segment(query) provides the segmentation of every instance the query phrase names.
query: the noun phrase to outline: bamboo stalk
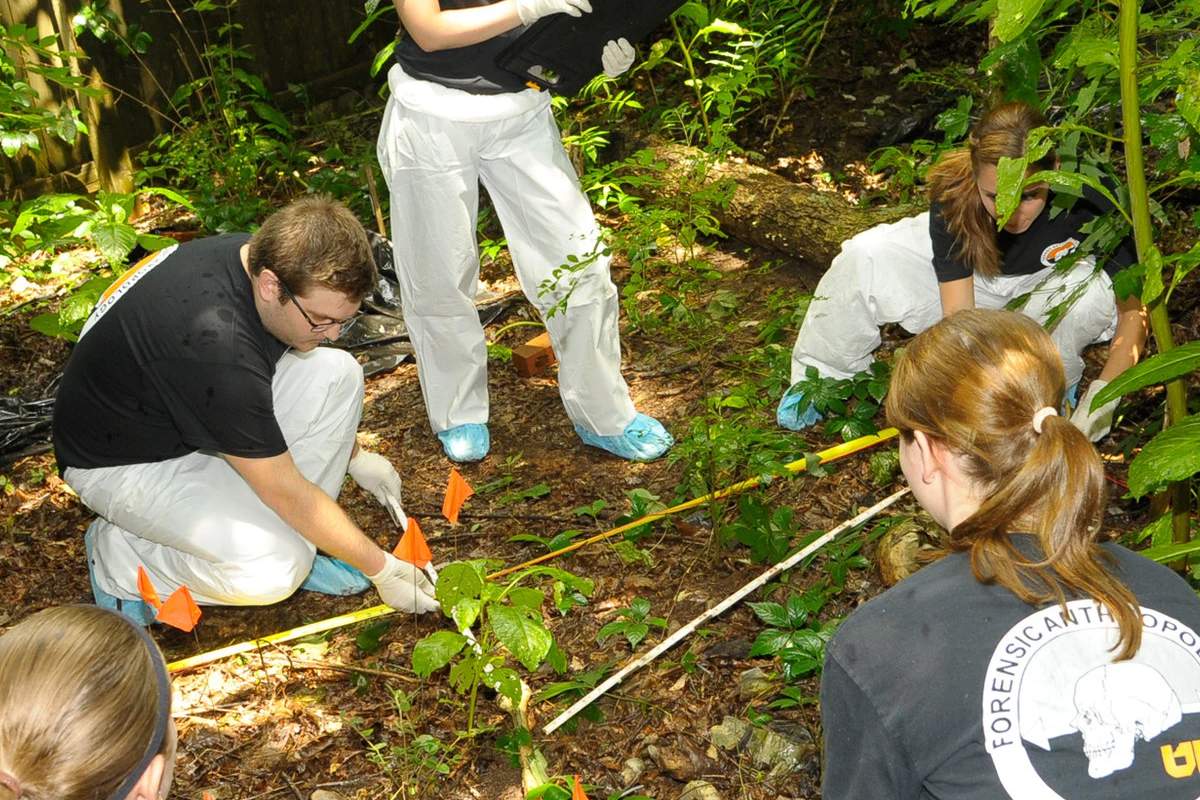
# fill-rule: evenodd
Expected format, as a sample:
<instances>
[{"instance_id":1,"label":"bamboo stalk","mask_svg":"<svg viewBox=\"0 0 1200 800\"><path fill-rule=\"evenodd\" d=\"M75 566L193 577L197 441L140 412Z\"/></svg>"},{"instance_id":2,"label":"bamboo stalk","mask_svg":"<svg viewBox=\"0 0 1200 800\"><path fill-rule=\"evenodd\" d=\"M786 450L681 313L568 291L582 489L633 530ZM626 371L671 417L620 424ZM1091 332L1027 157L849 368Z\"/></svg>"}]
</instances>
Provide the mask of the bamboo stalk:
<instances>
[{"instance_id":1,"label":"bamboo stalk","mask_svg":"<svg viewBox=\"0 0 1200 800\"><path fill-rule=\"evenodd\" d=\"M631 662L590 691L543 728L544 733L550 734L632 673L653 661L710 619L714 618L781 573L791 568L828 543L840 534L865 522L909 493L909 488L900 490L828 532L794 555L774 566L689 622L649 651Z\"/></svg>"}]
</instances>

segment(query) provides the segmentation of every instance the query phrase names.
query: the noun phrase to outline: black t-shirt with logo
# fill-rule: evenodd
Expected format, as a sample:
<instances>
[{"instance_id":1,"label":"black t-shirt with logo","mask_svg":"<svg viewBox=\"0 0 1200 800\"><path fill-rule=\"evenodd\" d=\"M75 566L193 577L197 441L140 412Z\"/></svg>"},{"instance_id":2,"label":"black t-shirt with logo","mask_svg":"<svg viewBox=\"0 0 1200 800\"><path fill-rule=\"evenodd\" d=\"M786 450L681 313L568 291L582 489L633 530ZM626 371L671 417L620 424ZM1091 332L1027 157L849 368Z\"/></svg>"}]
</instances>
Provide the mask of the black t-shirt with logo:
<instances>
[{"instance_id":1,"label":"black t-shirt with logo","mask_svg":"<svg viewBox=\"0 0 1200 800\"><path fill-rule=\"evenodd\" d=\"M522 91L525 87L524 81L516 75L496 65L496 57L525 31L525 26L518 25L489 39L473 45L430 52L421 49L410 36L405 36L396 44L395 57L406 73L416 78L433 82L449 87L477 94L496 94ZM442 11L491 5L495 0L439 0Z\"/></svg>"},{"instance_id":2,"label":"black t-shirt with logo","mask_svg":"<svg viewBox=\"0 0 1200 800\"><path fill-rule=\"evenodd\" d=\"M1112 204L1102 195L1089 186L1084 186L1081 196L1068 209L1054 209L1053 192L1042 211L1025 232L1017 234L999 230L996 241L1001 255L1001 275L1025 275L1035 273L1052 266L1078 249L1088 236L1082 227L1112 210ZM970 277L974 270L958 257L955 235L949 230L939 202L935 201L930 206L929 229L933 245L933 264L939 283ZM1103 262L1103 268L1111 276L1136 262L1136 254L1131 241L1127 236Z\"/></svg>"},{"instance_id":3,"label":"black t-shirt with logo","mask_svg":"<svg viewBox=\"0 0 1200 800\"><path fill-rule=\"evenodd\" d=\"M1117 627L1108 611L1090 598L1069 600L1067 617L1059 605L1034 608L1000 586L982 584L973 577L967 554L955 554L925 568L854 611L828 646L821 690L826 762L822 797L826 800L954 798L958 800L1103 800L1107 798L1190 800L1200 797L1200 599L1174 572L1114 544L1102 548L1115 559L1115 573L1134 593L1143 609L1143 642L1133 660L1112 662ZM1031 537L1021 535L1022 548L1036 554Z\"/></svg>"},{"instance_id":4,"label":"black t-shirt with logo","mask_svg":"<svg viewBox=\"0 0 1200 800\"><path fill-rule=\"evenodd\" d=\"M272 384L276 364L287 347L266 331L254 305L251 284L238 253L249 237L245 234L231 234L192 241L160 252L131 269L102 296L70 358L54 406L54 446L60 468L90 468L156 462L203 450L244 457L270 457L286 452L287 446L273 413Z\"/></svg>"}]
</instances>

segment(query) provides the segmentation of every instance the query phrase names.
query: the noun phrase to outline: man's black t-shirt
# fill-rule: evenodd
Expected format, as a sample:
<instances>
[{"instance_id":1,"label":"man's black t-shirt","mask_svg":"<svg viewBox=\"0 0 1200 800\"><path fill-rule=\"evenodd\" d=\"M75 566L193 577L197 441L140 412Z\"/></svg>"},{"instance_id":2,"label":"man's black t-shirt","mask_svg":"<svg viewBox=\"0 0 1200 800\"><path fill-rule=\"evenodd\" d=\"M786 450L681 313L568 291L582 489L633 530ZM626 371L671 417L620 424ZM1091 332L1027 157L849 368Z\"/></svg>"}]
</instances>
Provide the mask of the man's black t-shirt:
<instances>
[{"instance_id":1,"label":"man's black t-shirt","mask_svg":"<svg viewBox=\"0 0 1200 800\"><path fill-rule=\"evenodd\" d=\"M519 25L477 44L431 52L423 50L409 35L402 38L395 50L396 60L410 76L476 94L497 94L521 91L526 88L522 78L496 65L496 57L526 30ZM490 5L497 0L440 0L441 11Z\"/></svg>"},{"instance_id":2,"label":"man's black t-shirt","mask_svg":"<svg viewBox=\"0 0 1200 800\"><path fill-rule=\"evenodd\" d=\"M1075 251L1088 236L1082 229L1084 225L1107 213L1113 207L1106 198L1089 186L1085 186L1081 197L1069 208L1052 215L1052 203L1048 201L1040 214L1025 232L1017 234L999 230L996 240L1001 259L1000 272L1005 275L1025 275L1035 273L1052 266ZM939 202L935 201L930 206L929 228L933 246L933 264L939 283L970 277L974 270L958 256L955 236L948 228ZM1126 238L1104 262L1103 268L1111 276L1134 263L1136 255L1130 240Z\"/></svg>"},{"instance_id":3,"label":"man's black t-shirt","mask_svg":"<svg viewBox=\"0 0 1200 800\"><path fill-rule=\"evenodd\" d=\"M154 255L126 273L102 296L69 360L54 406L54 446L60 468L90 468L162 461L202 449L243 457L271 457L288 449L273 412L272 383L276 363L288 348L266 331L254 305L252 287L238 252L248 239L246 234L232 234L185 243Z\"/></svg>"},{"instance_id":4,"label":"man's black t-shirt","mask_svg":"<svg viewBox=\"0 0 1200 800\"><path fill-rule=\"evenodd\" d=\"M1057 604L1035 609L1002 587L975 580L967 554L957 553L921 570L851 613L828 646L820 693L827 755L822 796L827 800L954 798L958 800L1032 799L1103 800L1108 798L1190 800L1200 797L1200 600L1184 581L1168 569L1114 544L1103 548L1115 561L1115 573L1133 592L1143 610L1143 643L1132 660L1113 663L1116 625L1108 610L1090 598L1069 600L1067 618ZM1020 535L1018 545L1036 558L1032 537Z\"/></svg>"}]
</instances>

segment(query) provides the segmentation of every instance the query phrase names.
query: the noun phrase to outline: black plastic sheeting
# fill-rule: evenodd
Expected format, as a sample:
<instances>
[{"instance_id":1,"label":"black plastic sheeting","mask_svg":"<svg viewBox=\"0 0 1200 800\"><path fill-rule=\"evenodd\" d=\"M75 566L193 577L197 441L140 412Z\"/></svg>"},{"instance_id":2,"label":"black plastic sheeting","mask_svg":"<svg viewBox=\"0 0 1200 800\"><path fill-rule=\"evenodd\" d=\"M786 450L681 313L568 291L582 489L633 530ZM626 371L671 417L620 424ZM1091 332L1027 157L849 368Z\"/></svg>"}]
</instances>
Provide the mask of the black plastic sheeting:
<instances>
[{"instance_id":1,"label":"black plastic sheeting","mask_svg":"<svg viewBox=\"0 0 1200 800\"><path fill-rule=\"evenodd\" d=\"M363 301L364 314L352 329L332 344L353 353L362 365L365 376L373 376L390 370L412 358L413 350L402 317L402 309L391 243L379 234L369 233L379 276L374 291ZM0 397L0 462L7 462L49 450L54 397L62 374L53 378L46 396L40 398ZM476 305L482 326L491 323L522 295L518 292L499 294L485 292L476 297Z\"/></svg>"}]
</instances>

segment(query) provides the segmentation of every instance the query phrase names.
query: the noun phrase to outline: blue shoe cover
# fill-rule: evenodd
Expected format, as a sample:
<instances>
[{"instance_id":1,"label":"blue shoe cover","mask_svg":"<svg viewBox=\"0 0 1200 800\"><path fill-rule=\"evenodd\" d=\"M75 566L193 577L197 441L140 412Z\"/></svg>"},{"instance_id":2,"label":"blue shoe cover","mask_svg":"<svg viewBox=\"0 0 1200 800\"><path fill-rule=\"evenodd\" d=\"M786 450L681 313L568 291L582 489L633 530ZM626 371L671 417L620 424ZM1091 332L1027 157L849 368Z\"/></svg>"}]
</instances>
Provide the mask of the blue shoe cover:
<instances>
[{"instance_id":1,"label":"blue shoe cover","mask_svg":"<svg viewBox=\"0 0 1200 800\"><path fill-rule=\"evenodd\" d=\"M97 606L119 612L139 626L147 626L154 622L157 613L143 601L120 598L106 592L99 587L94 575L94 563L93 552L95 532L95 527L101 521L97 520L86 531L84 539L89 578L94 598Z\"/></svg>"},{"instance_id":2,"label":"blue shoe cover","mask_svg":"<svg viewBox=\"0 0 1200 800\"><path fill-rule=\"evenodd\" d=\"M372 586L371 582L361 571L340 560L324 555L317 555L314 559L312 569L299 588L323 594L343 596L359 594Z\"/></svg>"},{"instance_id":3,"label":"blue shoe cover","mask_svg":"<svg viewBox=\"0 0 1200 800\"><path fill-rule=\"evenodd\" d=\"M812 426L823 417L811 403L807 401L797 384L793 384L784 394L777 409L777 422L779 426L794 431L799 431Z\"/></svg>"},{"instance_id":4,"label":"blue shoe cover","mask_svg":"<svg viewBox=\"0 0 1200 800\"><path fill-rule=\"evenodd\" d=\"M627 460L636 461L651 461L663 455L674 443L674 439L657 420L638 412L620 435L601 436L585 429L579 425L574 426L576 432L585 444L602 449Z\"/></svg>"},{"instance_id":5,"label":"blue shoe cover","mask_svg":"<svg viewBox=\"0 0 1200 800\"><path fill-rule=\"evenodd\" d=\"M447 457L451 460L457 462L472 462L481 460L488 454L490 447L490 436L486 424L466 423L437 433Z\"/></svg>"},{"instance_id":6,"label":"blue shoe cover","mask_svg":"<svg viewBox=\"0 0 1200 800\"><path fill-rule=\"evenodd\" d=\"M1077 407L1078 397L1078 393L1080 382L1077 382L1066 390L1064 401L1067 411L1073 410Z\"/></svg>"}]
</instances>

